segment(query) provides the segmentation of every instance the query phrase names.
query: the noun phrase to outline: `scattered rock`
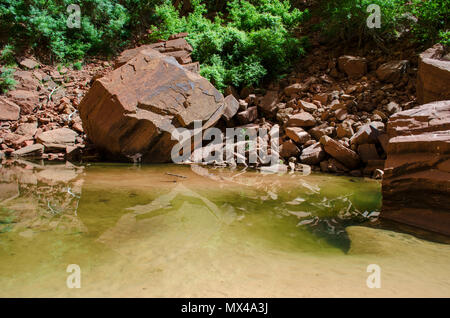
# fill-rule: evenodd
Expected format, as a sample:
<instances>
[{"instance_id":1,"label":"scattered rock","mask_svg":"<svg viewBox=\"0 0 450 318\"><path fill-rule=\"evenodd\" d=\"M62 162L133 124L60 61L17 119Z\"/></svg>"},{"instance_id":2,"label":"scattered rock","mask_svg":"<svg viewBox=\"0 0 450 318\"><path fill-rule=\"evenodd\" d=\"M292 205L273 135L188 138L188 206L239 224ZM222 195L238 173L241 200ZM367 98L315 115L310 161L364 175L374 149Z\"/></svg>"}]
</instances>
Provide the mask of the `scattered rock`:
<instances>
[{"instance_id":1,"label":"scattered rock","mask_svg":"<svg viewBox=\"0 0 450 318\"><path fill-rule=\"evenodd\" d=\"M239 109L239 103L233 95L228 95L224 100L224 104L225 106L223 115L222 115L225 120L227 121L231 120L238 111Z\"/></svg>"},{"instance_id":2,"label":"scattered rock","mask_svg":"<svg viewBox=\"0 0 450 318\"><path fill-rule=\"evenodd\" d=\"M75 140L78 135L76 132L68 128L60 128L52 130L51 130L41 133L36 136L36 138L39 143L46 144L53 144L70 145L75 143Z\"/></svg>"},{"instance_id":3,"label":"scattered rock","mask_svg":"<svg viewBox=\"0 0 450 318\"><path fill-rule=\"evenodd\" d=\"M376 74L379 80L381 81L394 83L399 81L402 77L407 71L408 70L409 62L408 60L402 60L398 61L393 61L383 64L377 69Z\"/></svg>"},{"instance_id":4,"label":"scattered rock","mask_svg":"<svg viewBox=\"0 0 450 318\"><path fill-rule=\"evenodd\" d=\"M290 116L288 121L287 122L287 126L290 127L310 127L315 125L316 121L314 117L310 114L306 112L303 111L299 113L294 115Z\"/></svg>"},{"instance_id":5,"label":"scattered rock","mask_svg":"<svg viewBox=\"0 0 450 318\"><path fill-rule=\"evenodd\" d=\"M18 120L20 116L20 108L18 105L11 101L3 97L0 97L0 120Z\"/></svg>"},{"instance_id":6,"label":"scattered rock","mask_svg":"<svg viewBox=\"0 0 450 318\"><path fill-rule=\"evenodd\" d=\"M247 124L254 122L258 117L258 113L257 106L252 106L254 107L249 107L246 111L240 112L237 114L237 118L240 124L244 125Z\"/></svg>"},{"instance_id":7,"label":"scattered rock","mask_svg":"<svg viewBox=\"0 0 450 318\"><path fill-rule=\"evenodd\" d=\"M312 145L304 149L303 150L300 157L301 163L309 165L316 165L320 163L325 157L325 152L322 146L319 142L317 142Z\"/></svg>"},{"instance_id":8,"label":"scattered rock","mask_svg":"<svg viewBox=\"0 0 450 318\"><path fill-rule=\"evenodd\" d=\"M44 146L40 144L34 144L22 148L13 152L12 153L11 155L15 157L19 157L36 158L41 158L44 151Z\"/></svg>"},{"instance_id":9,"label":"scattered rock","mask_svg":"<svg viewBox=\"0 0 450 318\"><path fill-rule=\"evenodd\" d=\"M357 153L347 148L340 143L327 136L322 136L320 140L321 145L323 145L325 151L331 156L336 159L344 165L350 169L355 169L360 164L360 159Z\"/></svg>"},{"instance_id":10,"label":"scattered rock","mask_svg":"<svg viewBox=\"0 0 450 318\"><path fill-rule=\"evenodd\" d=\"M353 78L360 78L367 73L367 62L365 58L359 57L350 56L346 55L347 56L342 56L338 58L338 65L340 70L348 75L348 77Z\"/></svg>"},{"instance_id":11,"label":"scattered rock","mask_svg":"<svg viewBox=\"0 0 450 318\"><path fill-rule=\"evenodd\" d=\"M311 138L310 134L303 129L299 127L287 127L285 130L286 135L296 143L301 145L307 142L307 141L311 139Z\"/></svg>"}]
</instances>

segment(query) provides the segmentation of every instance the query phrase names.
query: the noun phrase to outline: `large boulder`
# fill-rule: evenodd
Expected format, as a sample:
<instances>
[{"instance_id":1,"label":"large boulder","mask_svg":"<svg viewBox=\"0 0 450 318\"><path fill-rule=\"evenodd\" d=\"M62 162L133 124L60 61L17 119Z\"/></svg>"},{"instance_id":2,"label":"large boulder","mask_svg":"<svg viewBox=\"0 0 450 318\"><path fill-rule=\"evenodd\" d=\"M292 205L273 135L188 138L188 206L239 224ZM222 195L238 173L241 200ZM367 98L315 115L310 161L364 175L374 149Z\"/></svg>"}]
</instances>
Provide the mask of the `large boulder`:
<instances>
[{"instance_id":1,"label":"large boulder","mask_svg":"<svg viewBox=\"0 0 450 318\"><path fill-rule=\"evenodd\" d=\"M389 141L385 166L385 172L382 184L383 202L382 217L450 236L450 101L442 101L424 105L394 114L390 119L388 126Z\"/></svg>"},{"instance_id":2,"label":"large boulder","mask_svg":"<svg viewBox=\"0 0 450 318\"><path fill-rule=\"evenodd\" d=\"M422 104L442 100L446 100L450 99L450 61L442 59L445 50L441 44L438 44L422 53L419 58L419 62L417 86L417 94L418 102Z\"/></svg>"},{"instance_id":3,"label":"large boulder","mask_svg":"<svg viewBox=\"0 0 450 318\"><path fill-rule=\"evenodd\" d=\"M172 139L172 132L179 127L192 128L194 121L199 120L203 122L203 129L210 127L218 121L224 112L224 97L209 81L197 74L184 69L173 57L166 56L152 49L147 49L139 52L125 64L104 77L95 81L93 85L80 104L79 109L84 128L90 140L100 149L115 160L125 159L144 162L171 162L171 148L178 142Z\"/></svg>"}]
</instances>

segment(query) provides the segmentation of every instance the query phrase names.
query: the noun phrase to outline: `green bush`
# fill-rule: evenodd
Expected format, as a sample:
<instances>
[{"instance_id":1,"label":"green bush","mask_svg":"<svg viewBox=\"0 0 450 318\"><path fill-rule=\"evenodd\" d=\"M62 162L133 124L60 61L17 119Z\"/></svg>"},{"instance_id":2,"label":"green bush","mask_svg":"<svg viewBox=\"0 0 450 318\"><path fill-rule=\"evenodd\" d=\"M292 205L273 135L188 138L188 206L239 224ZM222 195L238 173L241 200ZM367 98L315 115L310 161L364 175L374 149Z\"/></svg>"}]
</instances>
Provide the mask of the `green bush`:
<instances>
[{"instance_id":1,"label":"green bush","mask_svg":"<svg viewBox=\"0 0 450 318\"><path fill-rule=\"evenodd\" d=\"M56 61L69 61L81 59L87 55L104 54L110 54L115 52L126 44L133 30L138 28L142 25L149 24L155 4L159 3L159 0L149 0L145 1L135 0L84 0L80 1L66 0L3 0L0 4L0 27L9 36L6 42L10 47L30 46L34 48L48 48ZM69 15L67 9L70 4L79 4L81 11L81 28L70 28L66 26Z\"/></svg>"},{"instance_id":2,"label":"green bush","mask_svg":"<svg viewBox=\"0 0 450 318\"><path fill-rule=\"evenodd\" d=\"M265 78L272 78L285 72L292 66L292 62L303 54L305 43L294 36L293 32L302 20L305 13L291 7L289 1L264 0L246 1L233 0L228 2L227 7L224 14L218 13L213 20L207 18L207 9L205 4L198 0L191 1L193 11L186 16L181 17L179 12L169 0L155 9L158 23L153 26L153 31L150 36L150 40L167 39L169 35L181 32L189 32L187 40L194 48L192 56L201 63L201 74L210 80L217 88L222 90L230 84L239 87L257 85Z\"/></svg>"},{"instance_id":3,"label":"green bush","mask_svg":"<svg viewBox=\"0 0 450 318\"><path fill-rule=\"evenodd\" d=\"M13 77L14 75L15 70L10 68L1 68L0 71L0 91L1 93L5 93L10 90L14 88L16 84L16 82Z\"/></svg>"},{"instance_id":4,"label":"green bush","mask_svg":"<svg viewBox=\"0 0 450 318\"><path fill-rule=\"evenodd\" d=\"M404 0L331 0L325 2L322 6L323 17L322 28L325 34L331 39L349 42L357 40L361 41L369 38L382 41L390 41L398 38L402 35L409 34L417 42L424 45L430 45L440 41L444 42L450 28L449 21L450 9L450 2L447 0L412 0L408 1ZM367 7L371 4L375 4L380 6L381 14L381 28L369 29L366 23L370 13L367 12Z\"/></svg>"}]
</instances>

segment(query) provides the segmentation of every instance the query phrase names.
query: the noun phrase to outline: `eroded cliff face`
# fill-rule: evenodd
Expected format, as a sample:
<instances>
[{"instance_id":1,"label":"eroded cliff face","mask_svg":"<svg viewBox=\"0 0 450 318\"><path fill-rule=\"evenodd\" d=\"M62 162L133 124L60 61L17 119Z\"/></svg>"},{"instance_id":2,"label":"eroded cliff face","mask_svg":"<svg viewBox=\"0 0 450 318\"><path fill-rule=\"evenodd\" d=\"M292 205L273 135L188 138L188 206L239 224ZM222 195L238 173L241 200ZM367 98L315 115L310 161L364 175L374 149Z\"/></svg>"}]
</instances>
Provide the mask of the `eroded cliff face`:
<instances>
[{"instance_id":1,"label":"eroded cliff face","mask_svg":"<svg viewBox=\"0 0 450 318\"><path fill-rule=\"evenodd\" d=\"M394 114L389 120L387 129L390 140L387 151L387 159L385 165L385 173L382 185L383 193L383 206L382 217L450 236L450 101L440 101L419 106L412 109Z\"/></svg>"}]
</instances>

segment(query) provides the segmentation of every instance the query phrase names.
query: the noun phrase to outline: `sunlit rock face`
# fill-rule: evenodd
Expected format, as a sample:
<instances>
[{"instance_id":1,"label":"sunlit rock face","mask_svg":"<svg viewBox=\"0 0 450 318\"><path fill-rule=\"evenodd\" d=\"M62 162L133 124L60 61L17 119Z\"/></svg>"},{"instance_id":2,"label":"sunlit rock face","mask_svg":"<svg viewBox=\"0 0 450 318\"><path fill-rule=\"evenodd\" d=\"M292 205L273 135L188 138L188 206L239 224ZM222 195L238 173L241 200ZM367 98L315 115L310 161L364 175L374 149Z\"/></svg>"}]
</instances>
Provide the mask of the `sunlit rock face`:
<instances>
[{"instance_id":1,"label":"sunlit rock face","mask_svg":"<svg viewBox=\"0 0 450 318\"><path fill-rule=\"evenodd\" d=\"M125 159L144 162L171 162L171 151L176 141L171 139L173 130L179 127L192 127L195 120L202 121L205 129L215 124L220 118L224 111L224 97L209 81L197 74L186 70L172 57L168 57L152 49L141 51L125 64L106 76L95 81L93 85L80 104L79 109L84 128L90 140L113 159Z\"/></svg>"},{"instance_id":2,"label":"sunlit rock face","mask_svg":"<svg viewBox=\"0 0 450 318\"><path fill-rule=\"evenodd\" d=\"M436 45L422 53L419 57L419 64L417 84L417 96L419 103L427 103L435 101L450 99L450 61L442 59L445 51L444 48L441 44L436 44Z\"/></svg>"},{"instance_id":3,"label":"sunlit rock face","mask_svg":"<svg viewBox=\"0 0 450 318\"><path fill-rule=\"evenodd\" d=\"M389 142L383 182L383 217L450 236L450 101L441 101L420 106L413 109L397 113L392 116L388 125Z\"/></svg>"}]
</instances>

